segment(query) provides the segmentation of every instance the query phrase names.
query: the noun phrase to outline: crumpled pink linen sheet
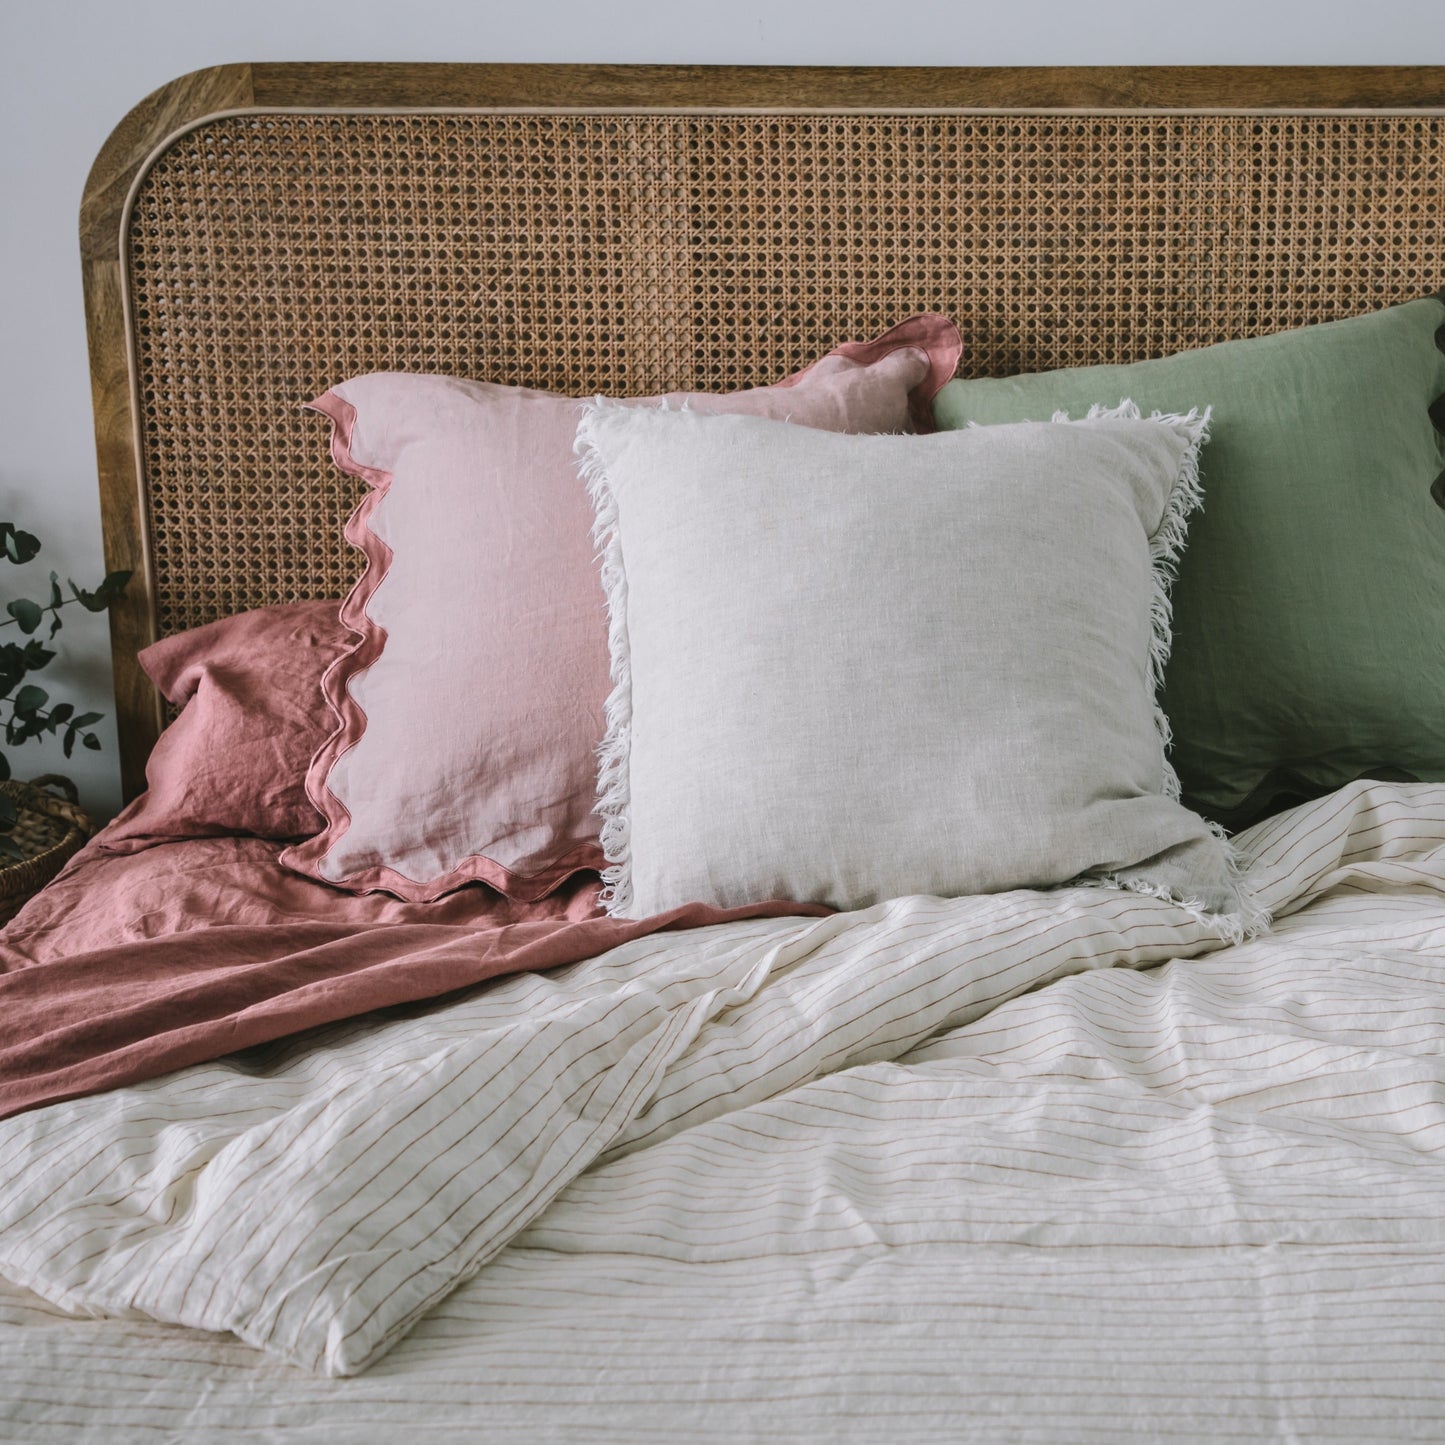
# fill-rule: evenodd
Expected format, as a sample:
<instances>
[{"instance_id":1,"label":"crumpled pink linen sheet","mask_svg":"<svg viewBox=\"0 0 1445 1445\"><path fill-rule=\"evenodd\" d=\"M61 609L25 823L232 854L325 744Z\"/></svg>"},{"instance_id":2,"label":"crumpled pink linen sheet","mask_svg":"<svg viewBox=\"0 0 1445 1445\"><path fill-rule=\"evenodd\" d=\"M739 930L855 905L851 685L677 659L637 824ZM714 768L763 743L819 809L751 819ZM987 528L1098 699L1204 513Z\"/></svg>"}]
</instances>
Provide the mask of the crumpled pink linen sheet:
<instances>
[{"instance_id":1,"label":"crumpled pink linen sheet","mask_svg":"<svg viewBox=\"0 0 1445 1445\"><path fill-rule=\"evenodd\" d=\"M753 917L818 914L816 907L780 902L725 912L693 904L637 923L611 919L599 908L596 875L578 875L546 899L526 904L509 900L484 885L469 886L433 903L408 903L383 894L356 896L287 872L276 863L281 843L236 837L179 840L121 856L101 852L99 835L0 932L0 1116L149 1078L342 1018L452 993L503 975L579 962L646 934Z\"/></svg>"}]
</instances>

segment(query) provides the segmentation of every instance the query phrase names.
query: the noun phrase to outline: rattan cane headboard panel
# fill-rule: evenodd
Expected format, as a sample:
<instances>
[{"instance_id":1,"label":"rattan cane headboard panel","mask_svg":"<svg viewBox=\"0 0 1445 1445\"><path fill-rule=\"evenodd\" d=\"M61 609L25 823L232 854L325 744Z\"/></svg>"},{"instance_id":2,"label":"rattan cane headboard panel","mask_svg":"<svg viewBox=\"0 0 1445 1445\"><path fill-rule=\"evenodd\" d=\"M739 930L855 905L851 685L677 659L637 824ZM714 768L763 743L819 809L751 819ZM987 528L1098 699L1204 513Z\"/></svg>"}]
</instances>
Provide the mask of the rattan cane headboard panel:
<instances>
[{"instance_id":1,"label":"rattan cane headboard panel","mask_svg":"<svg viewBox=\"0 0 1445 1445\"><path fill-rule=\"evenodd\" d=\"M184 128L137 174L120 249L151 610L136 641L262 604L342 594L357 568L340 528L358 493L328 462L322 421L300 408L330 382L372 369L434 370L578 393L738 387L771 380L845 337L867 335L920 308L953 313L966 337L965 372L979 375L1130 358L1347 315L1439 289L1445 270L1445 123L1435 113L970 112L871 107L839 113L816 106L751 110L368 112L246 110Z\"/></svg>"}]
</instances>

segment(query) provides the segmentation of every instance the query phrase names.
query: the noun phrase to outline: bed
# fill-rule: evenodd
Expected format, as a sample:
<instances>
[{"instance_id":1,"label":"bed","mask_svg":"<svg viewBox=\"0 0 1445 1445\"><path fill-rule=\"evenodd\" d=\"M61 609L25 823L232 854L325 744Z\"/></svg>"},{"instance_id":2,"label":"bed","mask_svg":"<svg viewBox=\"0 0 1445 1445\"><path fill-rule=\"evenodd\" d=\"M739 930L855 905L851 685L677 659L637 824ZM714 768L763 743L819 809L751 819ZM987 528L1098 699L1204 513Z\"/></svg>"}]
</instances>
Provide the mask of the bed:
<instances>
[{"instance_id":1,"label":"bed","mask_svg":"<svg viewBox=\"0 0 1445 1445\"><path fill-rule=\"evenodd\" d=\"M1255 913L1232 929L1164 889L1074 886L890 898L852 911L783 904L635 920L598 913L594 880L511 901L473 881L436 899L337 889L279 866L283 843L242 831L89 847L1 935L0 1435L19 1439L546 1439L1429 1440L1445 1431L1445 1113L1445 783L1384 767L1254 821L1230 841ZM360 567L343 528L366 487L333 467L309 399L362 372L440 373L579 396L751 388L916 312L957 319L964 380L1142 359L1405 306L1445 281L1445 73L1435 69L859 70L253 64L193 74L145 100L106 143L86 189L81 228L108 567L137 574L112 616L123 782L134 798L173 709L136 659L142 648L250 609L320 604L345 595Z\"/></svg>"}]
</instances>

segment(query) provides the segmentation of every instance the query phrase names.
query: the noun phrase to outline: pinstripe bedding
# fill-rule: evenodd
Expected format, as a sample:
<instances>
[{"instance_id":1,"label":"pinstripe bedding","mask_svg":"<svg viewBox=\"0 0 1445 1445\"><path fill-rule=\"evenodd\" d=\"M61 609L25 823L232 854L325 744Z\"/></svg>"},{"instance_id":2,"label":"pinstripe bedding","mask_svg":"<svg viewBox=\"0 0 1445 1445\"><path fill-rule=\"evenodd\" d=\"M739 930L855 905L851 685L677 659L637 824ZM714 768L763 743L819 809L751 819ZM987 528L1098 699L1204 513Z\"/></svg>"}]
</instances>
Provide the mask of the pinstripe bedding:
<instances>
[{"instance_id":1,"label":"pinstripe bedding","mask_svg":"<svg viewBox=\"0 0 1445 1445\"><path fill-rule=\"evenodd\" d=\"M921 1437L1012 1439L1435 1439L1445 1433L1445 1200L1436 1160L1445 1138L1445 787L1357 784L1243 835L1251 882L1277 918L1271 935L1228 948L1169 902L1097 888L945 901L915 898L824 919L752 920L637 940L585 964L501 980L458 1001L344 1023L141 1084L0 1122L0 1428L19 1440L73 1440L163 1429L178 1438L394 1440L399 1429L443 1439L878 1439L881 1421Z\"/></svg>"}]
</instances>

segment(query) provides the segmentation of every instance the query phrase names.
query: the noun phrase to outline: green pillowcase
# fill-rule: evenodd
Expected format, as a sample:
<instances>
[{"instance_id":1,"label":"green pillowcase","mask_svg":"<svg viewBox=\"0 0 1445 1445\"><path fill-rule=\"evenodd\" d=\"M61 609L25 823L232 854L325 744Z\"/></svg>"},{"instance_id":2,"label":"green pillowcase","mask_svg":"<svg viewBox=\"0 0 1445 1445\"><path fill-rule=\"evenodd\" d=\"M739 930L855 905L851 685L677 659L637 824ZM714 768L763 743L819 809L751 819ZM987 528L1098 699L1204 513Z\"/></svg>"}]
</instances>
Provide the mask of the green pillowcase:
<instances>
[{"instance_id":1,"label":"green pillowcase","mask_svg":"<svg viewBox=\"0 0 1445 1445\"><path fill-rule=\"evenodd\" d=\"M1194 519L1174 592L1174 645L1163 700L1174 733L1173 758L1187 803L1232 828L1362 776L1445 781L1445 372L1445 303L1438 296L1361 317L1124 366L1101 366L1014 377L950 382L933 404L940 429L1040 419L1131 399L1147 413L1213 407L1211 438L1202 458L1204 507Z\"/></svg>"}]
</instances>

